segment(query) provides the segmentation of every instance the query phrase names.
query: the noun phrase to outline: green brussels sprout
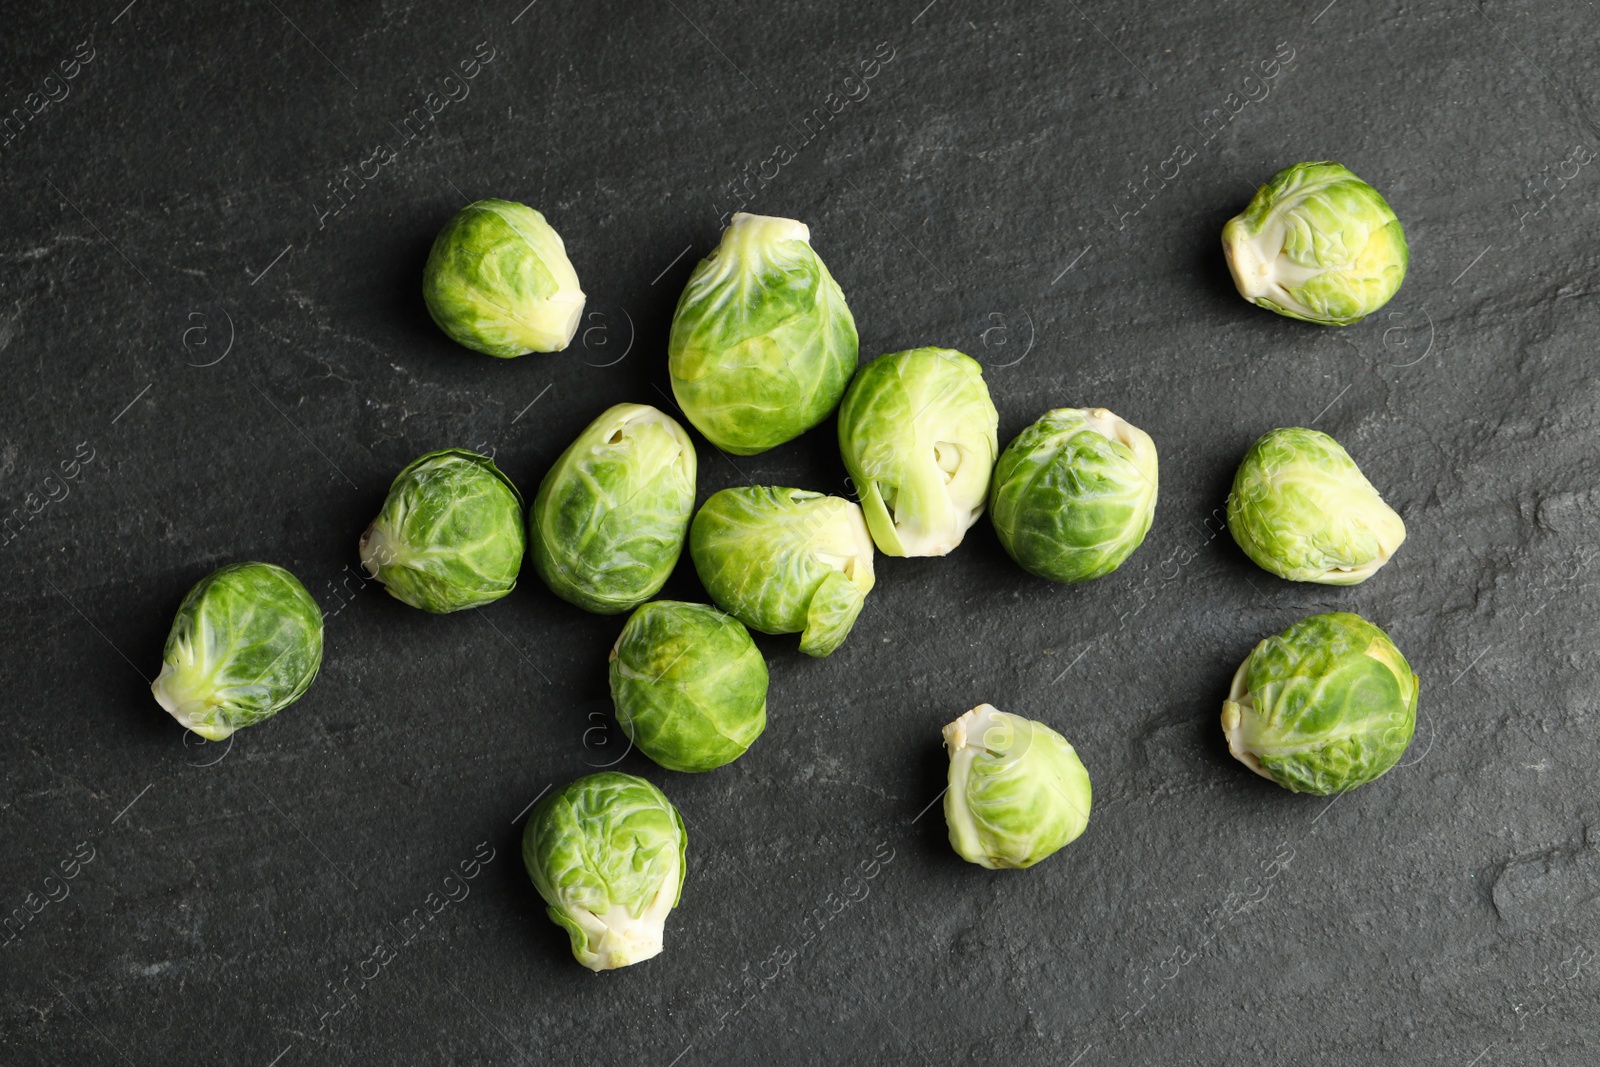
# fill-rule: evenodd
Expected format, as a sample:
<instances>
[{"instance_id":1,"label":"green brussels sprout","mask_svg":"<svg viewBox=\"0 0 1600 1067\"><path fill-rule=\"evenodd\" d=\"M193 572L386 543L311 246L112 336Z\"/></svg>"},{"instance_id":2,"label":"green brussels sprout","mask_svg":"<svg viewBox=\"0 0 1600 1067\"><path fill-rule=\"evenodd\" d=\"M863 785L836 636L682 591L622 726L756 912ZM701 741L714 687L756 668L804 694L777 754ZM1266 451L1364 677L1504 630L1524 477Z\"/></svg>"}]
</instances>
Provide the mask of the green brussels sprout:
<instances>
[{"instance_id":1,"label":"green brussels sprout","mask_svg":"<svg viewBox=\"0 0 1600 1067\"><path fill-rule=\"evenodd\" d=\"M209 741L222 741L238 729L260 723L296 701L310 686L320 667L323 650L323 614L302 584L289 571L270 563L250 562L225 565L197 583L181 602L165 645L163 668L151 687L157 702L183 726Z\"/></svg>"},{"instance_id":2,"label":"green brussels sprout","mask_svg":"<svg viewBox=\"0 0 1600 1067\"><path fill-rule=\"evenodd\" d=\"M998 416L985 385L980 364L963 353L947 349L927 347L880 356L859 369L840 406L838 424L841 453L878 549L891 556L943 556L960 544L965 533L982 514L998 449Z\"/></svg>"},{"instance_id":3,"label":"green brussels sprout","mask_svg":"<svg viewBox=\"0 0 1600 1067\"><path fill-rule=\"evenodd\" d=\"M639 607L631 616L610 653L610 688L618 720L625 734L645 755L669 770L700 773L722 766L740 757L765 729L768 668L743 623L706 605L657 600Z\"/></svg>"},{"instance_id":4,"label":"green brussels sprout","mask_svg":"<svg viewBox=\"0 0 1600 1067\"><path fill-rule=\"evenodd\" d=\"M1330 435L1304 428L1278 428L1260 437L1248 451L1237 472L1227 504L1227 524L1234 539L1255 564L1285 579L1332 585L1356 585L1366 580L1387 562L1406 538L1405 522L1382 499L1345 450Z\"/></svg>"},{"instance_id":5,"label":"green brussels sprout","mask_svg":"<svg viewBox=\"0 0 1600 1067\"><path fill-rule=\"evenodd\" d=\"M859 507L844 499L792 488L746 487L721 490L707 500L692 522L689 541L691 557L703 585L718 605L753 629L770 634L801 632L800 651L818 658L832 653L847 637L874 583L872 541Z\"/></svg>"},{"instance_id":6,"label":"green brussels sprout","mask_svg":"<svg viewBox=\"0 0 1600 1067\"><path fill-rule=\"evenodd\" d=\"M943 734L950 761L944 808L952 848L967 861L991 869L1022 869L1037 863L1080 836L1088 825L1092 796L1090 777L1072 746L1059 734L1042 723L999 711L985 702L944 727Z\"/></svg>"},{"instance_id":7,"label":"green brussels sprout","mask_svg":"<svg viewBox=\"0 0 1600 1067\"><path fill-rule=\"evenodd\" d=\"M1322 795L1344 792L1379 777L1397 762L1413 737L1420 681L1385 632L1355 614L1339 612L1311 616L1258 644L1236 672L1220 720L1232 755L1251 770L1292 791Z\"/></svg>"},{"instance_id":8,"label":"green brussels sprout","mask_svg":"<svg viewBox=\"0 0 1600 1067\"><path fill-rule=\"evenodd\" d=\"M696 457L690 438L674 419L647 405L619 404L602 413L561 455L541 483L528 516L530 555L536 571L555 594L589 611L607 615L627 611L654 596L669 577L680 556L695 501Z\"/></svg>"},{"instance_id":9,"label":"green brussels sprout","mask_svg":"<svg viewBox=\"0 0 1600 1067\"><path fill-rule=\"evenodd\" d=\"M1288 317L1326 325L1349 325L1380 309L1400 288L1408 266L1409 254L1401 224L1383 196L1344 167L1334 162L1307 162L1284 168L1261 187L1245 210L1226 224L1221 235L1228 265L1239 293L1250 302Z\"/></svg>"},{"instance_id":10,"label":"green brussels sprout","mask_svg":"<svg viewBox=\"0 0 1600 1067\"><path fill-rule=\"evenodd\" d=\"M360 555L364 568L400 601L429 612L444 613L485 605L506 596L515 586L525 548L521 493L488 457L463 449L447 449L424 454L403 469L393 482L381 511L360 539Z\"/></svg>"},{"instance_id":11,"label":"green brussels sprout","mask_svg":"<svg viewBox=\"0 0 1600 1067\"><path fill-rule=\"evenodd\" d=\"M1057 582L1081 582L1111 573L1141 544L1152 523L1157 496L1158 468L1155 445L1148 435L1107 410L1062 408L1047 412L1008 445L995 467L989 513L1002 546L1026 571Z\"/></svg>"},{"instance_id":12,"label":"green brussels sprout","mask_svg":"<svg viewBox=\"0 0 1600 1067\"><path fill-rule=\"evenodd\" d=\"M553 921L569 933L574 958L595 972L627 966L661 953L666 917L679 901L686 868L686 829L681 816L661 791L646 780L621 772L592 773L550 793L537 802L526 824L522 845L523 862Z\"/></svg>"},{"instance_id":13,"label":"green brussels sprout","mask_svg":"<svg viewBox=\"0 0 1600 1067\"><path fill-rule=\"evenodd\" d=\"M841 290L809 243L809 228L796 220L736 213L716 249L695 268L678 303L668 339L668 365L673 393L688 419L716 446L733 454L750 455L770 449L817 425L835 409L858 360L858 334Z\"/></svg>"},{"instance_id":14,"label":"green brussels sprout","mask_svg":"<svg viewBox=\"0 0 1600 1067\"><path fill-rule=\"evenodd\" d=\"M453 340L466 347L498 358L512 358L532 352L554 352L566 348L577 328L586 299L560 237L539 212L519 203L487 198L464 207L443 228L434 241L424 270L423 291L428 310L436 324Z\"/></svg>"}]
</instances>

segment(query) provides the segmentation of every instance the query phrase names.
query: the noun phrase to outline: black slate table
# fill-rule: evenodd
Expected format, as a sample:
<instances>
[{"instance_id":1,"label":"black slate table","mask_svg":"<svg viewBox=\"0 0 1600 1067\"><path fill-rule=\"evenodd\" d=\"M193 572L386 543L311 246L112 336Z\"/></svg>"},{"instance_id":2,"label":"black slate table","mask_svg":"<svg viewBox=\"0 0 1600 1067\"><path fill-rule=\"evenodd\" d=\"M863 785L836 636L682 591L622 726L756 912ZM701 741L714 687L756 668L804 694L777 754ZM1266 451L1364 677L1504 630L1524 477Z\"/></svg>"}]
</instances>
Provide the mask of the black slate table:
<instances>
[{"instance_id":1,"label":"black slate table","mask_svg":"<svg viewBox=\"0 0 1600 1067\"><path fill-rule=\"evenodd\" d=\"M8 1065L993 1063L1064 1064L1591 1064L1600 1002L1596 672L1597 207L1600 99L1594 3L1145 2L773 4L696 0L211 5L109 1L10 8L3 38L0 499L6 522L0 897L5 913L0 1061ZM582 614L528 580L492 608L431 618L361 580L354 545L401 465L438 446L487 450L525 489L604 406L626 400L669 406L663 344L678 291L733 210L802 218L856 311L864 357L925 343L961 348L984 362L1006 440L1049 406L1106 406L1150 432L1161 450L1162 498L1147 544L1113 577L1056 588L1013 566L985 522L947 559L886 559L856 632L830 659L809 661L790 638L761 639L773 676L769 729L745 759L707 776L672 775L630 752L607 712L604 660L622 620ZM1418 735L1399 768L1334 802L1280 791L1229 758L1216 721L1231 673L1255 642L1305 614L1355 609L1390 631L1423 679ZM541 790L607 764L651 778L682 808L690 833L688 881L660 958L598 977L576 966L520 868L518 819ZM1279 166L1327 157L1380 187L1407 225L1412 271L1392 305L1349 329L1314 328L1249 307L1231 291L1218 229ZM224 561L270 559L298 573L328 614L322 677L299 704L224 745L187 736L148 696L172 613L188 585ZM1285 424L1333 432L1406 519L1410 538L1390 567L1353 590L1284 583L1249 564L1218 522L1234 465L1257 434ZM463 202L486 195L537 205L561 231L591 301L577 342L566 353L499 362L452 346L425 316L418 278L433 233ZM987 872L959 861L943 839L941 725L983 700L1052 723L1079 747L1097 791L1088 833L1030 872ZM701 494L750 482L846 491L830 425L750 459L701 450ZM666 595L703 597L686 563Z\"/></svg>"}]
</instances>

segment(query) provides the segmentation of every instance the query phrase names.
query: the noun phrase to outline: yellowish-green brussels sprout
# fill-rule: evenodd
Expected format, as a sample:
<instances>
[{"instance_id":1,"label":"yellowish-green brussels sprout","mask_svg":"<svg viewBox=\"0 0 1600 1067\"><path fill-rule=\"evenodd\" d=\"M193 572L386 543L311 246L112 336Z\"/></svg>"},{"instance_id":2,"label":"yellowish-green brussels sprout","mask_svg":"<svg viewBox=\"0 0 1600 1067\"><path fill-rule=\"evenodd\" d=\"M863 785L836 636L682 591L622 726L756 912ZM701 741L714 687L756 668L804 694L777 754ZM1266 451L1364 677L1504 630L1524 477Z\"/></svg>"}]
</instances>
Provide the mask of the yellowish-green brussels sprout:
<instances>
[{"instance_id":1,"label":"yellowish-green brussels sprout","mask_svg":"<svg viewBox=\"0 0 1600 1067\"><path fill-rule=\"evenodd\" d=\"M521 493L487 456L461 449L446 449L423 455L403 469L393 482L381 511L360 539L360 554L364 568L402 602L429 612L446 613L484 605L506 596L515 586L525 548Z\"/></svg>"},{"instance_id":2,"label":"yellowish-green brussels sprout","mask_svg":"<svg viewBox=\"0 0 1600 1067\"><path fill-rule=\"evenodd\" d=\"M451 339L468 348L500 358L563 350L571 342L586 300L561 238L538 211L516 202L487 198L466 206L437 235L424 270L423 289L425 301L433 320Z\"/></svg>"},{"instance_id":3,"label":"yellowish-green brussels sprout","mask_svg":"<svg viewBox=\"0 0 1600 1067\"><path fill-rule=\"evenodd\" d=\"M1282 169L1260 188L1245 210L1226 224L1222 234L1225 255L1239 293L1250 302L1288 317L1326 325L1350 325L1379 309L1394 296L1405 276L1410 256L1401 224L1381 194L1335 162L1307 162Z\"/></svg>"},{"instance_id":4,"label":"yellowish-green brussels sprout","mask_svg":"<svg viewBox=\"0 0 1600 1067\"><path fill-rule=\"evenodd\" d=\"M593 971L621 968L650 958L662 952L665 920L679 900L684 877L687 834L681 816L661 791L644 779L618 772L595 773L550 792L535 805L525 828L522 845L524 864L534 885L546 904L548 916L569 934L574 958Z\"/></svg>"},{"instance_id":5,"label":"yellowish-green brussels sprout","mask_svg":"<svg viewBox=\"0 0 1600 1067\"><path fill-rule=\"evenodd\" d=\"M717 247L693 272L678 304L668 340L668 367L674 395L689 420L718 448L739 455L759 453L791 439L821 422L833 411L858 361L858 332L839 287L809 243L809 228L796 220L736 213Z\"/></svg>"},{"instance_id":6,"label":"yellowish-green brussels sprout","mask_svg":"<svg viewBox=\"0 0 1600 1067\"><path fill-rule=\"evenodd\" d=\"M955 350L926 347L880 356L858 370L840 406L838 425L841 453L878 549L891 556L943 556L955 548L982 513L998 451L998 417L977 361Z\"/></svg>"},{"instance_id":7,"label":"yellowish-green brussels sprout","mask_svg":"<svg viewBox=\"0 0 1600 1067\"><path fill-rule=\"evenodd\" d=\"M1384 631L1351 612L1314 615L1259 643L1236 672L1220 720L1232 755L1251 770L1292 791L1321 795L1344 792L1381 776L1399 760L1414 734L1420 681Z\"/></svg>"},{"instance_id":8,"label":"yellowish-green brussels sprout","mask_svg":"<svg viewBox=\"0 0 1600 1067\"><path fill-rule=\"evenodd\" d=\"M792 488L748 487L722 490L705 501L690 527L690 553L702 583L718 605L753 629L770 634L801 632L800 651L818 657L829 655L846 639L874 583L872 540L859 507L844 499Z\"/></svg>"},{"instance_id":9,"label":"yellowish-green brussels sprout","mask_svg":"<svg viewBox=\"0 0 1600 1067\"><path fill-rule=\"evenodd\" d=\"M1155 445L1147 434L1105 409L1060 408L1047 412L1007 446L995 468L989 513L1002 546L1022 566L1032 573L1057 582L1078 582L1100 577L1116 569L1142 542L1152 523L1157 495L1158 469Z\"/></svg>"},{"instance_id":10,"label":"yellowish-green brussels sprout","mask_svg":"<svg viewBox=\"0 0 1600 1067\"><path fill-rule=\"evenodd\" d=\"M1330 435L1304 428L1277 428L1255 441L1238 469L1227 504L1227 523L1234 540L1256 564L1284 579L1332 585L1356 585L1366 580L1388 561L1407 536L1403 520L1382 499L1345 450Z\"/></svg>"},{"instance_id":11,"label":"yellowish-green brussels sprout","mask_svg":"<svg viewBox=\"0 0 1600 1067\"><path fill-rule=\"evenodd\" d=\"M991 869L1030 867L1082 835L1089 818L1092 796L1089 775L1073 748L1062 736L1043 724L981 704L944 727L943 735L950 762L944 809L952 847L967 861Z\"/></svg>"},{"instance_id":12,"label":"yellowish-green brussels sprout","mask_svg":"<svg viewBox=\"0 0 1600 1067\"><path fill-rule=\"evenodd\" d=\"M323 652L323 613L300 582L289 571L270 563L248 562L225 566L198 582L181 602L165 645L163 668L151 688L157 702L181 724L205 739L217 741L268 718L297 700L309 687L319 670Z\"/></svg>"},{"instance_id":13,"label":"yellowish-green brussels sprout","mask_svg":"<svg viewBox=\"0 0 1600 1067\"><path fill-rule=\"evenodd\" d=\"M601 414L561 455L541 483L528 517L529 552L535 569L555 594L593 613L616 614L638 606L659 591L678 561L693 511L696 480L696 455L691 441L678 423L652 406L620 403Z\"/></svg>"},{"instance_id":14,"label":"yellowish-green brussels sprout","mask_svg":"<svg viewBox=\"0 0 1600 1067\"><path fill-rule=\"evenodd\" d=\"M622 731L645 755L669 770L702 773L724 765L741 756L765 729L768 682L767 665L743 624L733 617L702 604L655 600L636 609L612 649L609 669L611 694Z\"/></svg>"}]
</instances>

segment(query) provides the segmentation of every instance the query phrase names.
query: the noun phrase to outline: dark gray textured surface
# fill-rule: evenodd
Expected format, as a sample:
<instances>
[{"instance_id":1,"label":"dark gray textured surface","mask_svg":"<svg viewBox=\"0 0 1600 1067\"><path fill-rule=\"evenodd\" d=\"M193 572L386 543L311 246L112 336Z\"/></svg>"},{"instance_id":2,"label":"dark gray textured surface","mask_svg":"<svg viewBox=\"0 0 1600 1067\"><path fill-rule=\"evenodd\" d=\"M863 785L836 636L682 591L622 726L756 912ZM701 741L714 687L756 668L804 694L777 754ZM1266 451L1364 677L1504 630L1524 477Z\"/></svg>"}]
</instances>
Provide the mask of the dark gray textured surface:
<instances>
[{"instance_id":1,"label":"dark gray textured surface","mask_svg":"<svg viewBox=\"0 0 1600 1067\"><path fill-rule=\"evenodd\" d=\"M0 432L0 511L31 516L5 547L0 904L30 917L0 950L0 1063L39 1064L586 1063L1592 1063L1600 1008L1596 758L1596 182L1595 5L1337 2L765 5L687 0L615 4L169 3L10 9L1 49L7 114L87 41L94 57L0 148L0 344L7 383ZM664 336L678 290L737 202L728 186L784 145L796 152L749 207L803 219L857 314L864 355L933 342L983 358L1006 439L1049 405L1106 405L1151 433L1162 452L1162 497L1149 541L1117 574L1082 588L1051 588L1010 564L984 523L946 560L887 560L852 639L820 663L771 638L771 727L744 760L704 777L673 775L626 756L680 805L690 830L690 874L661 958L600 977L577 968L519 867L516 816L542 789L616 757L603 660L622 620L583 615L528 580L484 612L428 618L356 579L355 540L403 463L436 446L487 448L528 492L568 439L609 403L665 403ZM1422 722L1403 767L1336 802L1288 795L1233 764L1216 725L1230 673L1256 640L1307 613L1356 609L1388 629L1422 677ZM1336 158L1381 188L1408 227L1412 273L1389 310L1347 330L1317 329L1250 308L1231 292L1216 235L1261 179L1305 158ZM323 675L300 704L225 746L192 747L146 692L172 612L190 584L219 563L254 557L288 565L329 611ZM1244 447L1270 426L1313 424L1338 436L1408 522L1410 541L1378 578L1350 591L1286 584L1251 566L1212 521ZM574 350L501 363L454 347L426 320L417 279L432 234L465 199L494 194L537 205L565 237L594 313ZM1050 722L1078 745L1098 792L1089 832L1031 872L986 873L952 856L938 808L941 724L982 700ZM753 481L843 490L831 423L789 447L736 461L702 450L702 492ZM493 59L408 141L401 123L482 42ZM894 58L806 144L803 123L883 41ZM395 153L335 214L328 185L385 144ZM443 903L447 874L494 855L409 942L407 917ZM1128 187L1192 152L1173 180ZM667 593L700 597L686 562ZM1246 77L1293 49L1270 82Z\"/></svg>"}]
</instances>

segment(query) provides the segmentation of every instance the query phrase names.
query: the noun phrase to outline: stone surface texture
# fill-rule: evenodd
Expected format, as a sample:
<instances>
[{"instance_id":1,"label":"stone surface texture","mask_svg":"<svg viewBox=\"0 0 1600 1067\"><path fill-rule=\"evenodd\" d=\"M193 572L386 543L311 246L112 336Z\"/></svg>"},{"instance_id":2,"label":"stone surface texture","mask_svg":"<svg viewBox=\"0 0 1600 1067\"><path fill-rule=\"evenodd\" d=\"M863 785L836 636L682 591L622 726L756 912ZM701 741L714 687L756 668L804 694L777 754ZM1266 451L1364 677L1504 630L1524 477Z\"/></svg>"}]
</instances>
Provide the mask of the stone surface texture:
<instances>
[{"instance_id":1,"label":"stone surface texture","mask_svg":"<svg viewBox=\"0 0 1600 1067\"><path fill-rule=\"evenodd\" d=\"M0 948L0 1064L591 1064L1592 1064L1600 1025L1600 802L1597 292L1600 86L1594 5L1327 0L803 3L714 0L196 4L110 1L12 7L2 40L0 512L6 513L0 904L11 919ZM1161 453L1161 497L1148 541L1116 574L1080 587L1052 587L1009 562L985 520L946 559L887 559L850 640L824 661L801 656L792 637L757 638L771 665L770 726L742 760L704 776L664 772L627 747L608 709L605 656L624 619L583 614L533 576L492 607L434 618L360 580L355 543L402 465L436 447L487 450L529 496L564 445L611 403L670 405L664 343L678 291L738 208L802 219L856 314L864 358L921 344L959 348L984 362L1005 442L1048 407L1105 406L1151 434ZM1401 767L1334 802L1280 791L1228 757L1217 719L1233 671L1257 640L1306 614L1356 610L1389 631L1422 678L1419 732ZM608 765L650 778L680 806L690 832L688 881L659 958L600 976L577 967L520 866L521 812L550 785ZM1347 329L1309 327L1248 306L1231 289L1218 231L1274 170L1305 159L1337 159L1379 188L1407 226L1412 270L1391 306ZM327 611L323 673L299 704L222 744L187 737L148 694L172 613L189 585L220 564L252 558L288 566ZM1408 523L1407 544L1373 580L1351 589L1285 583L1251 565L1219 526L1235 464L1260 432L1292 424L1332 432ZM454 346L427 318L419 277L433 234L465 201L493 195L537 206L563 236L590 302L570 350L501 362ZM1094 780L1096 806L1085 836L1033 870L989 872L959 861L944 839L940 727L982 701L1047 722L1075 744ZM848 494L831 423L754 458L700 449L700 497L734 484L782 484ZM704 599L686 556L663 595Z\"/></svg>"}]
</instances>

